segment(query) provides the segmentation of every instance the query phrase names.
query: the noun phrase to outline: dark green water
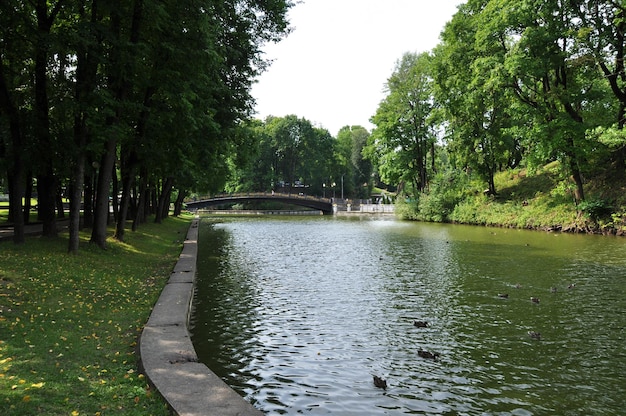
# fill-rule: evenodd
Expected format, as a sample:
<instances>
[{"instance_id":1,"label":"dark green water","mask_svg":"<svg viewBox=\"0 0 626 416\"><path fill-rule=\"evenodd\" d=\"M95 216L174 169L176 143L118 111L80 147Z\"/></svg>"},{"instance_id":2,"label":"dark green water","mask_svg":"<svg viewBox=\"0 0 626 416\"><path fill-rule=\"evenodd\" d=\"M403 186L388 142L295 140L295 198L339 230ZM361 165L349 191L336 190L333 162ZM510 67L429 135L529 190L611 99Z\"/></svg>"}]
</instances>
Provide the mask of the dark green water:
<instances>
[{"instance_id":1,"label":"dark green water","mask_svg":"<svg viewBox=\"0 0 626 416\"><path fill-rule=\"evenodd\" d=\"M192 320L193 341L201 360L249 401L268 414L361 415L438 414L451 415L626 415L626 240L619 238L402 222L389 219L320 217L316 218L275 218L203 220L200 234L197 289ZM441 354L437 362L418 356L420 348ZM373 374L387 379L387 390L374 387ZM429 328L415 328L414 320L429 321ZM541 340L530 339L528 331L541 332ZM538 304L529 301L531 297L541 298Z\"/></svg>"}]
</instances>

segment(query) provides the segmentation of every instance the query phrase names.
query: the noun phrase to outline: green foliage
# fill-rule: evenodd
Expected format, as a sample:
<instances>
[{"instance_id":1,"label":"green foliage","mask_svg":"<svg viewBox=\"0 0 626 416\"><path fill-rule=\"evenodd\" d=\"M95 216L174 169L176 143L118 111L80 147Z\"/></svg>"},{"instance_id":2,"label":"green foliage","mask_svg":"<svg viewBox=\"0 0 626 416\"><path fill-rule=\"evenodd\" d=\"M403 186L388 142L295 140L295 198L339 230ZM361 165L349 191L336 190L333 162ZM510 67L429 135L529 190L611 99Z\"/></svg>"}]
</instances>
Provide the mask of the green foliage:
<instances>
[{"instance_id":1,"label":"green foliage","mask_svg":"<svg viewBox=\"0 0 626 416\"><path fill-rule=\"evenodd\" d=\"M494 177L497 170L503 166L514 167L519 161L519 138L512 128L515 124L515 114L513 110L514 97L511 91L506 88L502 65L503 53L495 36L485 36L477 17L465 11L470 6L465 6L455 15L442 34L442 42L435 50L434 59L435 97L441 104L443 115L448 122L448 150L453 153L457 163L471 168L484 180L491 194L496 193Z\"/></svg>"},{"instance_id":2,"label":"green foliage","mask_svg":"<svg viewBox=\"0 0 626 416\"><path fill-rule=\"evenodd\" d=\"M231 178L226 186L226 191L265 192L271 189L278 191L304 192L308 194L332 196L333 190L338 198L343 181L344 196L348 198L369 198L371 186L371 164L360 155L369 133L361 126L345 127L340 131L337 139L333 138L327 130L313 126L311 122L294 114L283 117L269 117L264 121L254 120L242 128L244 140L230 159Z\"/></svg>"},{"instance_id":3,"label":"green foliage","mask_svg":"<svg viewBox=\"0 0 626 416\"><path fill-rule=\"evenodd\" d=\"M337 164L336 169L344 173L344 182L345 194L350 198L366 199L370 197L373 187L372 179L373 167L372 162L364 156L364 149L367 144L370 134L366 129L360 126L345 126L338 132L336 143L335 159Z\"/></svg>"},{"instance_id":4,"label":"green foliage","mask_svg":"<svg viewBox=\"0 0 626 416\"><path fill-rule=\"evenodd\" d=\"M289 32L286 12L295 4L289 0L265 2L242 2L238 0L202 2L189 1L167 2L150 0L130 2L21 1L7 0L0 4L0 125L0 167L2 174L13 181L11 187L19 196L27 175L39 176L40 213L54 211L54 197L57 189L76 187L78 201L84 180L96 182L94 201L103 206L110 194L113 174L121 179L123 201L130 199L132 187L140 198L153 202L176 186L184 193L189 189L206 192L223 188L228 170L227 160L240 144L238 125L250 116L253 103L250 86L267 65L262 56L262 45L277 41ZM94 213L94 241L103 246L108 210L96 209ZM124 228L126 217L118 215L118 232ZM79 216L77 204L73 206L74 215Z\"/></svg>"},{"instance_id":5,"label":"green foliage","mask_svg":"<svg viewBox=\"0 0 626 416\"><path fill-rule=\"evenodd\" d=\"M427 187L429 179L429 163L435 143L437 124L432 96L431 56L427 53L419 54L406 53L398 63L386 86L388 95L380 104L372 120L376 126L363 153L368 158L378 167L378 172L382 181L389 184L409 184L402 190L406 193L412 190L420 193Z\"/></svg>"},{"instance_id":6,"label":"green foliage","mask_svg":"<svg viewBox=\"0 0 626 416\"><path fill-rule=\"evenodd\" d=\"M609 216L611 214L612 208L609 202L605 200L601 199L588 199L579 203L578 208L586 217L594 221L598 222L601 218Z\"/></svg>"},{"instance_id":7,"label":"green foliage","mask_svg":"<svg viewBox=\"0 0 626 416\"><path fill-rule=\"evenodd\" d=\"M470 183L468 175L463 172L453 170L449 170L438 174L433 178L428 192L422 193L419 197L417 207L417 219L424 221L441 222L446 222L450 221L450 216L456 207L464 198Z\"/></svg>"},{"instance_id":8,"label":"green foliage","mask_svg":"<svg viewBox=\"0 0 626 416\"><path fill-rule=\"evenodd\" d=\"M624 129L620 129L615 126L609 127L598 127L588 132L591 137L596 139L599 142L608 147L612 149L618 149L626 147L626 132Z\"/></svg>"}]
</instances>

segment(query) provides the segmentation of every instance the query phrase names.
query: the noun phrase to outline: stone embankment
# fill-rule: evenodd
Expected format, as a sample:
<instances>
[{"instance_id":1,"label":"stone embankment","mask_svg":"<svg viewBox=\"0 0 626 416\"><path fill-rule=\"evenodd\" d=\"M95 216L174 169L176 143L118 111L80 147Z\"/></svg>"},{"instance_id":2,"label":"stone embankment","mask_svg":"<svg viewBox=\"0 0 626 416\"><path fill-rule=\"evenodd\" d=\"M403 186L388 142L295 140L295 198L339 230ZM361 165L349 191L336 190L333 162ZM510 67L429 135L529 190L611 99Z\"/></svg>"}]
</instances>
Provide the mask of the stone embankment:
<instances>
[{"instance_id":1,"label":"stone embankment","mask_svg":"<svg viewBox=\"0 0 626 416\"><path fill-rule=\"evenodd\" d=\"M199 219L195 218L191 224L179 259L165 287L160 296L142 333L139 345L140 363L143 371L149 380L160 393L177 416L260 416L264 414L249 404L206 366L199 362L188 331L188 321L193 294L196 269L198 230Z\"/></svg>"}]
</instances>

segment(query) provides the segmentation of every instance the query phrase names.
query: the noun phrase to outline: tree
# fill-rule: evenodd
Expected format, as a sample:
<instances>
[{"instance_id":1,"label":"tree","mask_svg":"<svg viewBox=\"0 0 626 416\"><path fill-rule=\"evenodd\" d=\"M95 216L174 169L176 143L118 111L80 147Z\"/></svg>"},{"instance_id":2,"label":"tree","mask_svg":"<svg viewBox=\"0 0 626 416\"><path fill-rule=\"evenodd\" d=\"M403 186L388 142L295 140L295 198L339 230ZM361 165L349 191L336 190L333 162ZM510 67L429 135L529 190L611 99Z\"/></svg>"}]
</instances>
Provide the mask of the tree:
<instances>
[{"instance_id":1,"label":"tree","mask_svg":"<svg viewBox=\"0 0 626 416\"><path fill-rule=\"evenodd\" d=\"M576 33L574 39L579 50L579 56L592 56L602 72L610 87L610 91L617 102L617 107L613 124L613 129L608 129L603 136L604 142L613 148L616 167L615 172L620 178L624 177L626 165L626 136L624 132L626 121L626 71L624 63L626 48L626 6L623 2L589 0L578 2L578 7L571 9L575 17Z\"/></svg>"},{"instance_id":2,"label":"tree","mask_svg":"<svg viewBox=\"0 0 626 416\"><path fill-rule=\"evenodd\" d=\"M136 220L144 207L155 208L158 221L166 214L170 196L174 191L179 199L192 187L217 189L226 166L238 125L250 116L253 101L250 90L253 79L267 67L260 50L264 43L278 41L289 32L286 13L293 4L290 0L265 1L251 0L161 2L152 0L79 2L70 0L24 2L9 0L0 5L0 153L9 183L16 242L23 240L23 217L19 214L29 172L26 167L32 168L39 187L39 207L45 230L54 230L54 203L59 204L58 189L67 183L70 196L70 253L78 250L81 202L83 194L86 224L92 224L91 242L105 248L111 195L117 223L116 236L122 240L129 208ZM117 211L118 179L121 185L121 210Z\"/></svg>"},{"instance_id":3,"label":"tree","mask_svg":"<svg viewBox=\"0 0 626 416\"><path fill-rule=\"evenodd\" d=\"M228 161L231 172L231 178L225 189L232 192L265 192L271 189L288 192L304 192L321 195L324 189L324 184L330 183L334 165L333 156L335 141L327 130L313 126L308 120L292 115L282 117L269 116L265 121L255 120L236 132L236 147Z\"/></svg>"},{"instance_id":4,"label":"tree","mask_svg":"<svg viewBox=\"0 0 626 416\"><path fill-rule=\"evenodd\" d=\"M274 186L281 185L286 187L289 192L296 185L308 187L313 186L316 190L321 190L324 180L330 173L328 167L332 159L333 149L332 136L324 129L315 128L308 120L293 115L289 115L281 118L271 117L266 121L268 134L271 138L273 176L276 180Z\"/></svg>"},{"instance_id":5,"label":"tree","mask_svg":"<svg viewBox=\"0 0 626 416\"><path fill-rule=\"evenodd\" d=\"M587 60L579 54L572 37L576 34L576 19L572 8L567 4L556 1L538 2L530 0L493 0L489 1L477 0L467 2L467 7L459 12L475 15L475 50L494 54L500 58L490 65L491 72L498 85L506 86L527 109L521 112L532 121L530 129L526 129L525 146L542 160L559 159L575 185L574 196L576 201L584 200L583 175L585 167L585 154L592 144L587 141L585 133L591 127L590 116L597 108L594 103L604 81L598 77L597 71L590 71Z\"/></svg>"},{"instance_id":6,"label":"tree","mask_svg":"<svg viewBox=\"0 0 626 416\"><path fill-rule=\"evenodd\" d=\"M410 183L416 193L424 192L428 184L428 160L434 149L436 127L432 117L435 106L433 99L433 81L431 73L431 56L427 53L419 54L406 53L397 64L393 73L386 83L387 96L381 103L371 121L377 126L372 133L365 154L377 164L381 178L384 182L401 184ZM404 186L404 192L409 193L408 189Z\"/></svg>"},{"instance_id":7,"label":"tree","mask_svg":"<svg viewBox=\"0 0 626 416\"><path fill-rule=\"evenodd\" d=\"M459 10L447 25L442 33L442 43L435 49L434 68L437 101L441 103L447 121L448 139L448 149L462 166L471 168L486 181L489 194L496 195L494 175L502 166L510 166L518 161L514 156L519 146L512 130L514 120L512 95L502 82L502 50L498 43L490 44L486 41L479 45L475 41L478 31L477 20L471 11L467 6L460 6Z\"/></svg>"},{"instance_id":8,"label":"tree","mask_svg":"<svg viewBox=\"0 0 626 416\"><path fill-rule=\"evenodd\" d=\"M372 162L363 156L363 150L367 144L370 134L363 126L344 126L340 130L337 136L337 148L336 152L338 159L339 166L346 175L347 180L344 185L347 183L346 190L347 195L357 198L364 199L369 198L373 186L372 181L372 173L373 169Z\"/></svg>"}]
</instances>

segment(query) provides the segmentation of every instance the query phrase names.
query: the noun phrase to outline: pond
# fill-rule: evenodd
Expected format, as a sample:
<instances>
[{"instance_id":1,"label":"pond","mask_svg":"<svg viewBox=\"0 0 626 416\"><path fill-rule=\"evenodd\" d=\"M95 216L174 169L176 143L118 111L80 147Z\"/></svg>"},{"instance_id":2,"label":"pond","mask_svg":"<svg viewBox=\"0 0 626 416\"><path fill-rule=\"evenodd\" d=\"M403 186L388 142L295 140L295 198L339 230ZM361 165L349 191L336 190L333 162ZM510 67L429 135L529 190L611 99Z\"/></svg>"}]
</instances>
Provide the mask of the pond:
<instances>
[{"instance_id":1,"label":"pond","mask_svg":"<svg viewBox=\"0 0 626 416\"><path fill-rule=\"evenodd\" d=\"M623 415L626 409L626 351L624 346L626 319L626 240L620 238L406 222L381 217L203 218L200 231L197 285L191 322L192 339L200 359L257 408L269 415L398 415L402 414L493 415ZM373 375L386 379L386 389L374 386ZM420 356L419 350L439 354L436 359ZM415 321L427 321L428 327L415 327ZM531 337L528 331L541 333L539 339Z\"/></svg>"}]
</instances>

